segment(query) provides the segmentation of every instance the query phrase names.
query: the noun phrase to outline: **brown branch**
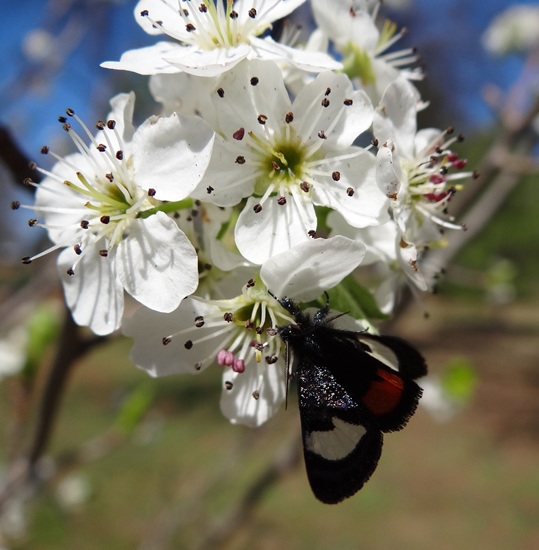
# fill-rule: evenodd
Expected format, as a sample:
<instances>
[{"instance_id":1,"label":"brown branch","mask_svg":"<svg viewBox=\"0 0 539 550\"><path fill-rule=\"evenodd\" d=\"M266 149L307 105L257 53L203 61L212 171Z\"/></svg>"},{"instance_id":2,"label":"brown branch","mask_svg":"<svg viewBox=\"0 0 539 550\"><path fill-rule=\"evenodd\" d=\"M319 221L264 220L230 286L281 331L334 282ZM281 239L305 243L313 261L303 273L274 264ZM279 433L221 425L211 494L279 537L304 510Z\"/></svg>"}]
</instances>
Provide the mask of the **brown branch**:
<instances>
[{"instance_id":1,"label":"brown branch","mask_svg":"<svg viewBox=\"0 0 539 550\"><path fill-rule=\"evenodd\" d=\"M70 313L66 308L56 355L47 377L43 391L42 399L39 408L37 425L27 453L22 457L15 460L7 475L4 485L0 491L0 511L9 499L30 484L39 481L38 469L39 461L49 442L57 415L61 399L63 395L68 378L78 359L92 347L105 339L98 337L82 340L80 328L73 321Z\"/></svg>"}]
</instances>

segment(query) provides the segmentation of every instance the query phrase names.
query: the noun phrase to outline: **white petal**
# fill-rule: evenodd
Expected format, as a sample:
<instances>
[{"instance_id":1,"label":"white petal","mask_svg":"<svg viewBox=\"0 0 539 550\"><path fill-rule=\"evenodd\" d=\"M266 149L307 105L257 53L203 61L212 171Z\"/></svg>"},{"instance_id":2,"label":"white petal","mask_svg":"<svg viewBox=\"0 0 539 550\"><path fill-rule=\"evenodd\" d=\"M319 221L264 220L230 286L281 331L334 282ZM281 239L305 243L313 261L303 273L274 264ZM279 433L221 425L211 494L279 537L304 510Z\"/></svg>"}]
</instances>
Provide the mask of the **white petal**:
<instances>
[{"instance_id":1,"label":"white petal","mask_svg":"<svg viewBox=\"0 0 539 550\"><path fill-rule=\"evenodd\" d=\"M135 95L133 91L129 93L122 93L118 94L111 99L110 103L112 110L109 114L107 120L113 119L115 122L115 132L119 134L124 144L131 141L136 128L132 124L135 101Z\"/></svg>"},{"instance_id":2,"label":"white petal","mask_svg":"<svg viewBox=\"0 0 539 550\"><path fill-rule=\"evenodd\" d=\"M402 171L398 156L394 155L389 146L382 146L378 151L376 159L377 163L376 170L376 180L379 188L385 195L391 198L396 198L401 186Z\"/></svg>"},{"instance_id":3,"label":"white petal","mask_svg":"<svg viewBox=\"0 0 539 550\"><path fill-rule=\"evenodd\" d=\"M336 74L328 71L320 74L316 79L301 90L293 103L292 108L294 115L294 124L303 141L320 142L319 132L323 130L327 137L324 141L324 147L330 146L336 149L350 146L357 136L369 128L373 119L374 111L370 100L364 92L353 90L351 80L344 74ZM352 100L351 105L345 105L344 100Z\"/></svg>"},{"instance_id":4,"label":"white petal","mask_svg":"<svg viewBox=\"0 0 539 550\"><path fill-rule=\"evenodd\" d=\"M362 262L366 249L363 243L355 241L343 236L337 236L327 239L313 239L295 247L287 252L272 257L262 265L260 276L268 288L278 297L290 297L300 301L308 301L317 297L324 291L329 289L336 285Z\"/></svg>"},{"instance_id":5,"label":"white petal","mask_svg":"<svg viewBox=\"0 0 539 550\"><path fill-rule=\"evenodd\" d=\"M230 146L226 144L220 135L216 135L210 163L202 180L196 189L191 193L191 197L203 201L207 201L222 207L234 206L244 198L252 194L256 177L256 168L247 163L239 165L235 160L239 155L243 153L243 149L232 152Z\"/></svg>"},{"instance_id":6,"label":"white petal","mask_svg":"<svg viewBox=\"0 0 539 550\"><path fill-rule=\"evenodd\" d=\"M186 30L186 26L184 20L178 12L178 4L177 0L139 0L134 9L134 14L136 22L149 34L157 35L163 33L160 27L153 24L152 21L162 21L165 29L174 36L180 37L189 38L189 34ZM142 16L141 12L148 10L148 16Z\"/></svg>"},{"instance_id":7,"label":"white petal","mask_svg":"<svg viewBox=\"0 0 539 550\"><path fill-rule=\"evenodd\" d=\"M221 397L221 409L224 415L229 418L232 423L256 427L261 425L275 415L285 398L285 368L282 359L270 365L265 362L258 363L250 362L246 365L246 371L240 374L234 372L229 368L225 369L223 376L223 385L227 382L232 382L232 389L228 390L224 387ZM252 396L254 391L258 392L258 399Z\"/></svg>"},{"instance_id":8,"label":"white petal","mask_svg":"<svg viewBox=\"0 0 539 550\"><path fill-rule=\"evenodd\" d=\"M250 41L253 48L248 55L248 59L270 60L280 62L284 61L299 69L310 72L316 72L332 70L338 70L342 68L342 64L324 52L318 51L294 48L274 41L270 36L263 38L251 37Z\"/></svg>"},{"instance_id":9,"label":"white petal","mask_svg":"<svg viewBox=\"0 0 539 550\"><path fill-rule=\"evenodd\" d=\"M195 374L212 363L215 358L212 354L209 359L203 361L220 342L223 335L197 343L196 340L214 334L217 329L206 326L195 327L195 318L215 313L218 309L198 300L186 298L173 313L161 313L142 307L137 310L131 317L124 319L122 326L122 333L134 339L134 343L129 355L138 368L145 370L152 376L156 377L184 373ZM194 330L171 338L168 344L163 344L163 338L191 328ZM192 346L185 346L187 341L194 342Z\"/></svg>"},{"instance_id":10,"label":"white petal","mask_svg":"<svg viewBox=\"0 0 539 550\"><path fill-rule=\"evenodd\" d=\"M261 23L272 22L285 17L301 5L305 3L305 0L284 0L276 2L271 0L265 4L272 4L271 8L265 16L263 14L259 14ZM251 5L253 3L243 0L239 0L238 4L242 3L246 7Z\"/></svg>"},{"instance_id":11,"label":"white petal","mask_svg":"<svg viewBox=\"0 0 539 550\"><path fill-rule=\"evenodd\" d=\"M143 75L150 75L162 73L176 73L181 72L179 68L170 64L165 58L173 58L178 59L187 53L186 48L176 43L170 42L159 42L151 46L137 49L129 50L123 53L119 61L109 61L101 63L101 67L110 69L130 71Z\"/></svg>"},{"instance_id":12,"label":"white petal","mask_svg":"<svg viewBox=\"0 0 539 550\"><path fill-rule=\"evenodd\" d=\"M214 103L219 116L219 130L227 139L232 140L232 136L238 129L243 127L245 131L243 139L239 145L249 140L248 132L254 132L266 140L265 131L280 131L286 115L291 110L291 103L285 87L281 70L274 62L253 60L242 63L226 74L220 82L221 96L214 93ZM258 118L261 113L268 118L263 128L259 122Z\"/></svg>"},{"instance_id":13,"label":"white petal","mask_svg":"<svg viewBox=\"0 0 539 550\"><path fill-rule=\"evenodd\" d=\"M59 255L57 265L59 274L62 281L66 302L72 313L73 318L78 325L87 326L96 334L101 335L110 334L120 326L124 305L123 287L115 275L113 258L101 257L98 253L98 246L93 246L84 252L84 256L76 266L74 275L68 275L67 271L74 263L78 257L71 248L66 249Z\"/></svg>"},{"instance_id":14,"label":"white petal","mask_svg":"<svg viewBox=\"0 0 539 550\"><path fill-rule=\"evenodd\" d=\"M133 220L129 226L129 235L119 243L116 253L116 263L119 277L128 293L144 305L157 311L170 312L177 308L182 299L195 291L198 284L198 275L197 254L189 240L172 219L161 212L147 218Z\"/></svg>"},{"instance_id":15,"label":"white petal","mask_svg":"<svg viewBox=\"0 0 539 550\"><path fill-rule=\"evenodd\" d=\"M143 189L153 188L157 192L155 197L160 200L180 200L188 196L200 181L209 163L213 146L214 132L201 118L193 116L188 117L174 113L169 117L151 117L135 133L133 140L134 181Z\"/></svg>"},{"instance_id":16,"label":"white petal","mask_svg":"<svg viewBox=\"0 0 539 550\"><path fill-rule=\"evenodd\" d=\"M272 256L288 250L299 243L310 240L309 230L316 230L316 215L312 204L308 202L301 204L302 215L299 214L298 206L290 196L285 205L278 205L275 197L269 198L264 204L261 211L256 213L253 209L260 199L251 196L239 216L235 230L235 240L240 253L251 262L258 264L262 263Z\"/></svg>"},{"instance_id":17,"label":"white petal","mask_svg":"<svg viewBox=\"0 0 539 550\"><path fill-rule=\"evenodd\" d=\"M408 158L413 158L414 146L414 139L417 127L416 118L416 110L417 100L411 90L410 84L403 76L394 81L386 88L377 111L373 126L375 137L382 143L392 139L396 144L400 153Z\"/></svg>"},{"instance_id":18,"label":"white petal","mask_svg":"<svg viewBox=\"0 0 539 550\"><path fill-rule=\"evenodd\" d=\"M241 61L246 58L251 51L251 47L248 44L243 43L231 48L215 48L211 50L203 50L193 46L182 47L184 51L178 55L166 56L166 61L172 65L185 72L196 76L209 77L213 77L218 76L229 70Z\"/></svg>"},{"instance_id":19,"label":"white petal","mask_svg":"<svg viewBox=\"0 0 539 550\"><path fill-rule=\"evenodd\" d=\"M362 154L339 164L340 180L334 182L330 176L324 178L318 177L322 185L313 185L312 192L313 202L318 205L327 206L336 210L344 217L349 224L355 227L363 227L385 223L389 218L387 211L388 200L378 187L375 177L375 158L370 152L363 152ZM347 190L349 186L355 192L350 196Z\"/></svg>"}]
</instances>

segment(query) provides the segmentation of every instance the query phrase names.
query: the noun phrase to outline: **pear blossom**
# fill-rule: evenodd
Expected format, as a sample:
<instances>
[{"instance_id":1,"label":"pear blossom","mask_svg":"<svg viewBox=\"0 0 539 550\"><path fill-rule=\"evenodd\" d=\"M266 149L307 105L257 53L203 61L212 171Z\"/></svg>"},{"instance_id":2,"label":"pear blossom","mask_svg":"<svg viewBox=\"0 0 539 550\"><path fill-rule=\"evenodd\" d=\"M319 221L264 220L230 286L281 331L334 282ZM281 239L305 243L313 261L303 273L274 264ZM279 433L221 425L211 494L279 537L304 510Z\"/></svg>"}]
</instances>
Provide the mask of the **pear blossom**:
<instances>
[{"instance_id":1,"label":"pear blossom","mask_svg":"<svg viewBox=\"0 0 539 550\"><path fill-rule=\"evenodd\" d=\"M407 266L405 272L418 288L425 291L428 285L420 272L418 262L421 252L429 246L443 245L443 228L461 229L446 212L449 202L456 191L462 187L462 180L474 177L473 173L463 170L467 162L450 149L451 145L462 140L462 136L453 136L452 127L444 131L432 128L417 130L417 104L413 94L402 77L388 86L376 111L373 124L374 133L379 145L376 174L380 189L391 199L390 209L398 230L396 248L401 266Z\"/></svg>"},{"instance_id":2,"label":"pear blossom","mask_svg":"<svg viewBox=\"0 0 539 550\"><path fill-rule=\"evenodd\" d=\"M185 72L198 76L210 77L217 76L228 70L244 59L265 59L286 62L301 69L315 72L328 69L338 69L342 65L323 52L307 52L276 42L270 36L260 37L264 32L271 28L273 22L288 15L306 0L259 0L254 3L250 0L228 0L224 2L217 0L193 0L180 2L176 0L140 0L135 7L135 18L142 28L150 34L165 34L174 41L159 42L152 46L126 51L118 62L106 62L101 65L106 68L132 71L144 75Z\"/></svg>"},{"instance_id":3,"label":"pear blossom","mask_svg":"<svg viewBox=\"0 0 539 550\"><path fill-rule=\"evenodd\" d=\"M175 311L165 315L142 307L123 323L123 333L135 339L130 355L135 364L154 377L182 373L197 373L215 363L224 368L221 404L222 411L232 422L255 426L263 423L273 416L284 400L286 393L284 347L276 327L295 322L288 312L282 307L277 298L289 297L297 301L310 301L337 284L360 264L365 254L365 245L342 236L327 239L315 239L298 245L289 251L273 256L262 265L259 273L245 284L240 295L228 300L206 300L193 296L186 298Z\"/></svg>"},{"instance_id":4,"label":"pear blossom","mask_svg":"<svg viewBox=\"0 0 539 550\"><path fill-rule=\"evenodd\" d=\"M210 165L201 183L191 196L223 206L233 206L248 198L238 217L235 232L235 242L241 254L251 262L261 264L269 258L313 237L317 228L316 204L339 210L351 226L360 227L379 224L387 218L387 199L377 186L375 178L375 158L369 151L353 145L354 140L371 126L373 109L369 99L363 92L355 90L346 75L327 72L319 74L315 80L303 88L292 103L285 88L281 71L274 63L265 61L246 61L227 73L221 80L213 98L218 118L217 136Z\"/></svg>"},{"instance_id":5,"label":"pear blossom","mask_svg":"<svg viewBox=\"0 0 539 550\"><path fill-rule=\"evenodd\" d=\"M519 4L510 6L494 18L485 32L482 37L482 42L485 49L489 52L496 55L504 55L515 52L520 53L527 53L532 51L539 46L539 38L537 30L539 27L539 5Z\"/></svg>"},{"instance_id":6,"label":"pear blossom","mask_svg":"<svg viewBox=\"0 0 539 550\"><path fill-rule=\"evenodd\" d=\"M107 122L97 122L98 132L95 139L73 110L67 109L67 117L59 117L64 129L74 141L79 151L62 158L45 146L41 151L58 159L51 171L40 169L47 177L37 187L35 203L31 208L45 221L30 219L30 225L45 227L54 245L49 250L22 260L25 264L55 249L62 249L57 263L67 303L77 324L88 326L97 334L108 334L120 327L124 301L124 290L141 303L159 311L173 311L183 298L195 290L198 284L197 253L188 238L165 212L181 205L162 203L174 196L175 200L185 199L200 181L210 158L214 133L201 119L174 114L168 118L152 117L135 130L131 121L135 94L120 94L111 101L113 109ZM77 120L90 140L89 147L68 122L68 117Z\"/></svg>"},{"instance_id":7,"label":"pear blossom","mask_svg":"<svg viewBox=\"0 0 539 550\"><path fill-rule=\"evenodd\" d=\"M381 3L364 0L312 0L311 5L318 28L314 33L322 35L317 40L323 44L323 38L329 39L341 54L345 73L354 81L358 82L375 104L380 99L387 85L400 76L405 78L419 105L423 107L419 94L412 82L423 79L423 72L418 68L409 68L418 58L414 49L406 49L394 52L386 52L406 33L405 29L398 32L395 24L386 20L381 31L377 25L376 21Z\"/></svg>"}]
</instances>

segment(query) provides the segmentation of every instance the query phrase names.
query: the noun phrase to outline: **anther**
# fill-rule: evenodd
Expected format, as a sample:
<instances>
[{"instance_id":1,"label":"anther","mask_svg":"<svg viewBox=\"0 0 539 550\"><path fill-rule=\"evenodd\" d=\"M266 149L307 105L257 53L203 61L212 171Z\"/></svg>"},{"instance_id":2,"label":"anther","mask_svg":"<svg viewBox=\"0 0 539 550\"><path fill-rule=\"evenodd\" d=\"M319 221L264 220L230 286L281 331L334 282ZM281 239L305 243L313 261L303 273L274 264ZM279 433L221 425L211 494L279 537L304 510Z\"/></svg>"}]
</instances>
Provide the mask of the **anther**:
<instances>
[{"instance_id":1,"label":"anther","mask_svg":"<svg viewBox=\"0 0 539 550\"><path fill-rule=\"evenodd\" d=\"M310 189L310 185L308 182L304 181L299 185L299 186L301 190L307 193Z\"/></svg>"},{"instance_id":2,"label":"anther","mask_svg":"<svg viewBox=\"0 0 539 550\"><path fill-rule=\"evenodd\" d=\"M327 139L327 137L324 131L322 130L318 132L318 137L321 139Z\"/></svg>"},{"instance_id":3,"label":"anther","mask_svg":"<svg viewBox=\"0 0 539 550\"><path fill-rule=\"evenodd\" d=\"M18 210L20 207L20 201L14 200L16 201L12 201L10 206L12 210Z\"/></svg>"},{"instance_id":4,"label":"anther","mask_svg":"<svg viewBox=\"0 0 539 550\"><path fill-rule=\"evenodd\" d=\"M325 96L328 96L331 92L331 88L329 87L328 87L325 92Z\"/></svg>"},{"instance_id":5,"label":"anther","mask_svg":"<svg viewBox=\"0 0 539 550\"><path fill-rule=\"evenodd\" d=\"M260 391L257 390L253 391L252 396L255 400L258 400L260 396L259 392Z\"/></svg>"},{"instance_id":6,"label":"anther","mask_svg":"<svg viewBox=\"0 0 539 550\"><path fill-rule=\"evenodd\" d=\"M123 152L122 150L118 150L115 155L118 161L119 160L123 160Z\"/></svg>"},{"instance_id":7,"label":"anther","mask_svg":"<svg viewBox=\"0 0 539 550\"><path fill-rule=\"evenodd\" d=\"M330 101L329 101L326 96L322 101L321 104L324 108L326 108L330 105Z\"/></svg>"},{"instance_id":8,"label":"anther","mask_svg":"<svg viewBox=\"0 0 539 550\"><path fill-rule=\"evenodd\" d=\"M66 110L66 114L71 117L73 117L75 115L75 111L71 108L67 108Z\"/></svg>"},{"instance_id":9,"label":"anther","mask_svg":"<svg viewBox=\"0 0 539 550\"><path fill-rule=\"evenodd\" d=\"M237 373L243 373L245 370L245 361L241 359L234 359L233 365L232 366L232 370Z\"/></svg>"},{"instance_id":10,"label":"anther","mask_svg":"<svg viewBox=\"0 0 539 550\"><path fill-rule=\"evenodd\" d=\"M80 223L81 228L84 229L88 229L89 225L89 221L87 220L82 220Z\"/></svg>"},{"instance_id":11,"label":"anther","mask_svg":"<svg viewBox=\"0 0 539 550\"><path fill-rule=\"evenodd\" d=\"M75 253L78 255L82 254L82 249L80 245L81 244L75 244L73 248L74 248Z\"/></svg>"},{"instance_id":12,"label":"anther","mask_svg":"<svg viewBox=\"0 0 539 550\"><path fill-rule=\"evenodd\" d=\"M352 187L348 187L346 191L348 196L353 196L355 192L353 188Z\"/></svg>"},{"instance_id":13,"label":"anther","mask_svg":"<svg viewBox=\"0 0 539 550\"><path fill-rule=\"evenodd\" d=\"M286 198L284 196L280 196L279 198L278 196L277 203L278 205L282 206L286 204Z\"/></svg>"},{"instance_id":14,"label":"anther","mask_svg":"<svg viewBox=\"0 0 539 550\"><path fill-rule=\"evenodd\" d=\"M107 128L111 130L113 130L114 129L116 125L116 121L111 119L107 121Z\"/></svg>"},{"instance_id":15,"label":"anther","mask_svg":"<svg viewBox=\"0 0 539 550\"><path fill-rule=\"evenodd\" d=\"M220 98L223 98L225 94L224 90L223 88L219 88L218 90L217 88L217 93Z\"/></svg>"},{"instance_id":16,"label":"anther","mask_svg":"<svg viewBox=\"0 0 539 550\"><path fill-rule=\"evenodd\" d=\"M211 186L208 186L206 190L208 194L211 194L214 190L215 189Z\"/></svg>"},{"instance_id":17,"label":"anther","mask_svg":"<svg viewBox=\"0 0 539 550\"><path fill-rule=\"evenodd\" d=\"M285 121L286 123L290 123L294 120L294 116L292 112L288 112L285 116Z\"/></svg>"},{"instance_id":18,"label":"anther","mask_svg":"<svg viewBox=\"0 0 539 550\"><path fill-rule=\"evenodd\" d=\"M32 263L30 257L28 256L24 257L21 260L22 263L27 265L28 264Z\"/></svg>"},{"instance_id":19,"label":"anther","mask_svg":"<svg viewBox=\"0 0 539 550\"><path fill-rule=\"evenodd\" d=\"M250 83L252 86L256 86L259 82L259 78L255 76L250 79Z\"/></svg>"},{"instance_id":20,"label":"anther","mask_svg":"<svg viewBox=\"0 0 539 550\"><path fill-rule=\"evenodd\" d=\"M243 138L245 133L245 129L242 127L233 133L232 136L235 140L241 141Z\"/></svg>"},{"instance_id":21,"label":"anther","mask_svg":"<svg viewBox=\"0 0 539 550\"><path fill-rule=\"evenodd\" d=\"M169 343L173 340L169 337L163 337L162 340L162 344L166 346L166 345L171 344Z\"/></svg>"},{"instance_id":22,"label":"anther","mask_svg":"<svg viewBox=\"0 0 539 550\"><path fill-rule=\"evenodd\" d=\"M105 126L105 125L104 121L100 120L96 123L96 128L101 131L104 130Z\"/></svg>"},{"instance_id":23,"label":"anther","mask_svg":"<svg viewBox=\"0 0 539 550\"><path fill-rule=\"evenodd\" d=\"M184 345L185 349L189 350L192 349L193 345L193 342L191 340L187 340Z\"/></svg>"},{"instance_id":24,"label":"anther","mask_svg":"<svg viewBox=\"0 0 539 550\"><path fill-rule=\"evenodd\" d=\"M73 267L71 267L67 269L66 272L69 276L73 276L75 273Z\"/></svg>"},{"instance_id":25,"label":"anther","mask_svg":"<svg viewBox=\"0 0 539 550\"><path fill-rule=\"evenodd\" d=\"M240 155L241 156L236 157L235 163L236 161L236 163L241 165L245 163L245 159L244 157Z\"/></svg>"},{"instance_id":26,"label":"anther","mask_svg":"<svg viewBox=\"0 0 539 550\"><path fill-rule=\"evenodd\" d=\"M233 314L230 312L226 312L223 317L226 322L232 322L234 319Z\"/></svg>"},{"instance_id":27,"label":"anther","mask_svg":"<svg viewBox=\"0 0 539 550\"><path fill-rule=\"evenodd\" d=\"M249 288L254 287L255 283L253 279L251 277L251 280L250 278L246 284L247 288Z\"/></svg>"},{"instance_id":28,"label":"anther","mask_svg":"<svg viewBox=\"0 0 539 550\"><path fill-rule=\"evenodd\" d=\"M156 190L153 188L149 188L147 193L149 197L154 197L156 194Z\"/></svg>"},{"instance_id":29,"label":"anther","mask_svg":"<svg viewBox=\"0 0 539 550\"><path fill-rule=\"evenodd\" d=\"M31 227L35 227L39 222L36 218L30 218L28 221L28 225Z\"/></svg>"},{"instance_id":30,"label":"anther","mask_svg":"<svg viewBox=\"0 0 539 550\"><path fill-rule=\"evenodd\" d=\"M339 171L334 171L332 174L332 179L335 181L339 181L341 176Z\"/></svg>"},{"instance_id":31,"label":"anther","mask_svg":"<svg viewBox=\"0 0 539 550\"><path fill-rule=\"evenodd\" d=\"M99 255L103 257L107 257L108 255L108 250L104 249L103 249L99 251Z\"/></svg>"},{"instance_id":32,"label":"anther","mask_svg":"<svg viewBox=\"0 0 539 550\"><path fill-rule=\"evenodd\" d=\"M44 155L48 154L49 152L49 147L45 145L40 149L40 153Z\"/></svg>"},{"instance_id":33,"label":"anther","mask_svg":"<svg viewBox=\"0 0 539 550\"><path fill-rule=\"evenodd\" d=\"M187 32L192 32L196 30L196 28L192 23L188 23L185 28Z\"/></svg>"},{"instance_id":34,"label":"anther","mask_svg":"<svg viewBox=\"0 0 539 550\"><path fill-rule=\"evenodd\" d=\"M257 118L259 124L264 125L266 122L268 117L265 115L264 114L260 114Z\"/></svg>"},{"instance_id":35,"label":"anther","mask_svg":"<svg viewBox=\"0 0 539 550\"><path fill-rule=\"evenodd\" d=\"M343 101L343 102L345 106L351 106L353 104L353 100L348 98Z\"/></svg>"},{"instance_id":36,"label":"anther","mask_svg":"<svg viewBox=\"0 0 539 550\"><path fill-rule=\"evenodd\" d=\"M315 238L316 236L316 231L314 230L310 230L309 229L308 234L311 238Z\"/></svg>"},{"instance_id":37,"label":"anther","mask_svg":"<svg viewBox=\"0 0 539 550\"><path fill-rule=\"evenodd\" d=\"M104 224L108 224L110 221L110 216L106 215L104 215L100 217L100 222Z\"/></svg>"},{"instance_id":38,"label":"anther","mask_svg":"<svg viewBox=\"0 0 539 550\"><path fill-rule=\"evenodd\" d=\"M255 8L251 8L248 13L249 17L253 19L255 18L257 14L257 10Z\"/></svg>"},{"instance_id":39,"label":"anther","mask_svg":"<svg viewBox=\"0 0 539 550\"><path fill-rule=\"evenodd\" d=\"M97 148L97 150L101 152L105 152L106 150L106 145L102 144L98 144L96 148Z\"/></svg>"},{"instance_id":40,"label":"anther","mask_svg":"<svg viewBox=\"0 0 539 550\"><path fill-rule=\"evenodd\" d=\"M255 213L260 213L262 210L262 205L258 203L254 205L253 209Z\"/></svg>"},{"instance_id":41,"label":"anther","mask_svg":"<svg viewBox=\"0 0 539 550\"><path fill-rule=\"evenodd\" d=\"M233 387L233 383L230 381L225 381L224 385L226 390L231 391Z\"/></svg>"},{"instance_id":42,"label":"anther","mask_svg":"<svg viewBox=\"0 0 539 550\"><path fill-rule=\"evenodd\" d=\"M203 316L197 316L195 319L195 326L198 328L204 326L205 322Z\"/></svg>"}]
</instances>

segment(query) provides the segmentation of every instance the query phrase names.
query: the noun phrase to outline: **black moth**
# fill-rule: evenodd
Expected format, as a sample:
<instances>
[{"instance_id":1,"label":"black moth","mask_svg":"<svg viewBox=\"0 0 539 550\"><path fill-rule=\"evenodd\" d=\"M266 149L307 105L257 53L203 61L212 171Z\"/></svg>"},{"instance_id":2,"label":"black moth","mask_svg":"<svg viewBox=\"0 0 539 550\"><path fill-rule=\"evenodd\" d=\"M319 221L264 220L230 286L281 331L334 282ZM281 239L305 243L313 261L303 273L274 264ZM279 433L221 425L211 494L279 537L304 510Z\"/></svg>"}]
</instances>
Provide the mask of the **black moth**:
<instances>
[{"instance_id":1,"label":"black moth","mask_svg":"<svg viewBox=\"0 0 539 550\"><path fill-rule=\"evenodd\" d=\"M427 374L426 362L417 350L400 338L389 336L378 336L335 328L328 318L329 304L310 317L301 311L292 300L285 298L278 301L295 317L295 324L278 327L279 334L297 360L296 376L306 471L314 495L325 504L337 503L355 494L372 475L380 458L384 432L398 431L403 428L416 409L423 390L413 380Z\"/></svg>"}]
</instances>

